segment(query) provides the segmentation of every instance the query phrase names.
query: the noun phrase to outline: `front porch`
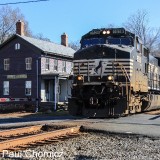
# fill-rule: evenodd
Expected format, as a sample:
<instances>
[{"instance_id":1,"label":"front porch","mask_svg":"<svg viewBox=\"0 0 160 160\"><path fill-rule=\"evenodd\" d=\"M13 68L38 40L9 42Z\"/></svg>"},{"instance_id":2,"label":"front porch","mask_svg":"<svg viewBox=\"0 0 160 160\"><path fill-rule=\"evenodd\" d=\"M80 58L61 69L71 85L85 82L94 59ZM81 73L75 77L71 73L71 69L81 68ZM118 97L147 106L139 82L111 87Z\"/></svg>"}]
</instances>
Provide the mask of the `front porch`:
<instances>
[{"instance_id":1,"label":"front porch","mask_svg":"<svg viewBox=\"0 0 160 160\"><path fill-rule=\"evenodd\" d=\"M41 102L39 106L40 111L44 111L51 110L51 111L55 110L55 102ZM68 102L58 102L56 105L56 110L67 110L68 108Z\"/></svg>"},{"instance_id":2,"label":"front porch","mask_svg":"<svg viewBox=\"0 0 160 160\"><path fill-rule=\"evenodd\" d=\"M42 75L41 80L41 89L40 96L41 98L40 107L53 108L55 111L57 108L57 106L66 105L68 101L68 96L71 95L71 82L72 81L68 80L68 75L49 74L48 74L46 75Z\"/></svg>"}]
</instances>

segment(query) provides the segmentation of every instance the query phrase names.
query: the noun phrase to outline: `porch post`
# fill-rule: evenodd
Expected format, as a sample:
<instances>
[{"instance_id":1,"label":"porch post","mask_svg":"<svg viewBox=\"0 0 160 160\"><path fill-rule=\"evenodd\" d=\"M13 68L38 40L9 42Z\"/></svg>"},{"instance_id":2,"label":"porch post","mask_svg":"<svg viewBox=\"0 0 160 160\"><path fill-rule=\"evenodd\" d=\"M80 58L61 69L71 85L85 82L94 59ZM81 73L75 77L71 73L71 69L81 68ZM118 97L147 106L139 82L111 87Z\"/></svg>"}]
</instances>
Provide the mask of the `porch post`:
<instances>
[{"instance_id":1,"label":"porch post","mask_svg":"<svg viewBox=\"0 0 160 160\"><path fill-rule=\"evenodd\" d=\"M55 112L57 108L56 104L57 106L57 77L55 75L55 84L54 91L55 89L54 94L55 92L54 99L55 99L54 102L54 110Z\"/></svg>"},{"instance_id":2,"label":"porch post","mask_svg":"<svg viewBox=\"0 0 160 160\"><path fill-rule=\"evenodd\" d=\"M38 69L39 71L38 64L38 59L36 60L36 64L37 72L36 70L37 74L36 77L37 75L37 92L36 105L36 111L34 112L38 112L39 108L38 109L39 103L39 85L38 81L39 83L38 74Z\"/></svg>"}]
</instances>

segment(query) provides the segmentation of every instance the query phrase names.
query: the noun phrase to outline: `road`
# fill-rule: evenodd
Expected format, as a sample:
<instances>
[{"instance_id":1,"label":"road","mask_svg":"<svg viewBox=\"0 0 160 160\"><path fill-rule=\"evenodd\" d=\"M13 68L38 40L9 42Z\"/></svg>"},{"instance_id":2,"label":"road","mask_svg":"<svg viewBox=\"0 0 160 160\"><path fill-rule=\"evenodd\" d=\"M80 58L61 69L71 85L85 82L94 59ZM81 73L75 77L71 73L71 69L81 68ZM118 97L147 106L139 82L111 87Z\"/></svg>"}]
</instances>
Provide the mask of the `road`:
<instances>
[{"instance_id":1,"label":"road","mask_svg":"<svg viewBox=\"0 0 160 160\"><path fill-rule=\"evenodd\" d=\"M156 115L140 114L135 114L137 115L132 115L127 117L123 117L115 119L101 119L91 120L96 122L84 127L87 129L95 131L95 130L100 131L110 132L112 133L131 134L135 134L147 136L152 137L160 137L160 115ZM89 121L91 121L90 118Z\"/></svg>"},{"instance_id":2,"label":"road","mask_svg":"<svg viewBox=\"0 0 160 160\"><path fill-rule=\"evenodd\" d=\"M64 116L54 117L48 116L50 117L45 116L41 117L35 117L23 118L25 117L19 118L14 117L10 118L0 118L0 129L19 127L30 125L54 123L61 122L78 124L79 125L83 125L85 129L95 131L109 132L113 133L130 134L138 134L146 136L155 137L160 137L160 114L155 115L151 115L142 113L143 114L138 114L125 117L123 117L115 119L112 118L108 119L89 119L77 118L70 116Z\"/></svg>"}]
</instances>

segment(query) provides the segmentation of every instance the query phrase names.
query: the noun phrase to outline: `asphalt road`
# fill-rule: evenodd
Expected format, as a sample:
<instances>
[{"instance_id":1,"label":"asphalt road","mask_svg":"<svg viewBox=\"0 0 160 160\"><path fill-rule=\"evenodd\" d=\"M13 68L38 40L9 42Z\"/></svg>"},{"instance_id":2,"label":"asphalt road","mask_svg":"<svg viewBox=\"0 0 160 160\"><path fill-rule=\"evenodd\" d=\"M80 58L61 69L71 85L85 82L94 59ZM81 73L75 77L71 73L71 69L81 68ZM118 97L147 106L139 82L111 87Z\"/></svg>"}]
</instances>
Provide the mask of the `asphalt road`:
<instances>
[{"instance_id":1,"label":"asphalt road","mask_svg":"<svg viewBox=\"0 0 160 160\"><path fill-rule=\"evenodd\" d=\"M160 139L160 115L156 115L140 114L135 114L137 115L132 115L127 117L123 117L115 119L101 119L91 120L96 122L83 127L85 127L85 129L96 131L103 131L112 133L131 134L135 134L147 136L152 137L159 137ZM89 120L90 122L90 119Z\"/></svg>"},{"instance_id":2,"label":"asphalt road","mask_svg":"<svg viewBox=\"0 0 160 160\"><path fill-rule=\"evenodd\" d=\"M136 115L126 116L128 117L123 117L115 119L112 118L108 119L81 119L83 118L75 119L75 118L71 116L47 117L42 117L22 118L0 118L0 129L19 127L30 125L43 124L53 123L60 122L67 122L71 123L72 122L80 124L82 124L86 130L97 131L126 134L137 134L152 137L160 137L160 115L136 114ZM86 122L88 123L83 123Z\"/></svg>"},{"instance_id":3,"label":"asphalt road","mask_svg":"<svg viewBox=\"0 0 160 160\"><path fill-rule=\"evenodd\" d=\"M70 116L36 116L32 115L34 116L24 117L18 117L2 118L0 116L0 130L2 129L6 129L22 127L27 126L33 125L37 125L42 124L42 125L47 124L59 122L63 121L66 122L64 121L69 121L75 119L74 117Z\"/></svg>"}]
</instances>

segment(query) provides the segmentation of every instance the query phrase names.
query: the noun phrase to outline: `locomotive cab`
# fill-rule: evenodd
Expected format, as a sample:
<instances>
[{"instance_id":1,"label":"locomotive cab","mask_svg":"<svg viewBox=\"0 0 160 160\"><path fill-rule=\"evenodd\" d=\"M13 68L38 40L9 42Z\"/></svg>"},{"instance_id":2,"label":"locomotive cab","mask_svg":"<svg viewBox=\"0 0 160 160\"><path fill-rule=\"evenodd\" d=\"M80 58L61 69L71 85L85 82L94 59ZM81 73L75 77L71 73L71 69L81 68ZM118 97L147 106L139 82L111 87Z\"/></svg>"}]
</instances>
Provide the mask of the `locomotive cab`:
<instances>
[{"instance_id":1,"label":"locomotive cab","mask_svg":"<svg viewBox=\"0 0 160 160\"><path fill-rule=\"evenodd\" d=\"M141 41L138 37L122 28L105 28L101 29L95 29L91 31L82 37L81 42L81 49L77 51L74 55L74 61L72 96L69 100L69 110L70 114L75 115L81 115L89 117L99 117L118 116L125 115L131 113L141 112L143 110L147 107L149 103L148 92L148 76L149 56L147 48L143 45Z\"/></svg>"}]
</instances>

